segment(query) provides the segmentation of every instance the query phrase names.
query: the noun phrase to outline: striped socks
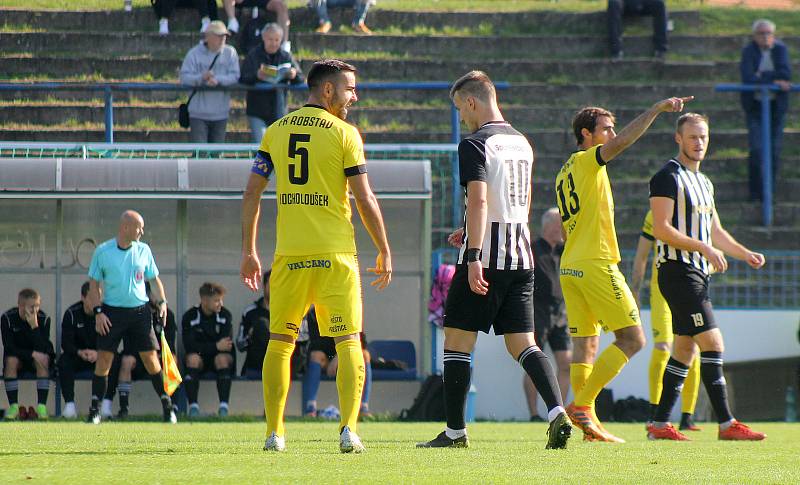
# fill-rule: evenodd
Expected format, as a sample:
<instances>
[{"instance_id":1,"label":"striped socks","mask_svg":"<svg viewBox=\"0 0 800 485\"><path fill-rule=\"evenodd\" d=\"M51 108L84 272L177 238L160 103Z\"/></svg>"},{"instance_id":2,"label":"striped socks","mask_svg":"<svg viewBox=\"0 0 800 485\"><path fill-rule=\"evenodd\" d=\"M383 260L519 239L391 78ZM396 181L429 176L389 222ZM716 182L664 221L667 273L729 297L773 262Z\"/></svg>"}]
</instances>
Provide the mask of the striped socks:
<instances>
[{"instance_id":1,"label":"striped socks","mask_svg":"<svg viewBox=\"0 0 800 485\"><path fill-rule=\"evenodd\" d=\"M689 367L673 358L669 358L664 372L663 383L663 388L655 415L653 421L658 425L665 425L669 420L669 416L680 393L684 382L688 374Z\"/></svg>"},{"instance_id":2,"label":"striped socks","mask_svg":"<svg viewBox=\"0 0 800 485\"><path fill-rule=\"evenodd\" d=\"M733 417L729 407L726 381L723 374L723 361L721 352L708 351L700 353L700 373L713 408L719 423L728 423L732 421Z\"/></svg>"},{"instance_id":3,"label":"striped socks","mask_svg":"<svg viewBox=\"0 0 800 485\"><path fill-rule=\"evenodd\" d=\"M557 416L560 412L564 412L563 403L560 390L555 373L546 355L535 344L526 349L519 355L517 359L530 378L546 405L548 410L548 417L553 416Z\"/></svg>"}]
</instances>

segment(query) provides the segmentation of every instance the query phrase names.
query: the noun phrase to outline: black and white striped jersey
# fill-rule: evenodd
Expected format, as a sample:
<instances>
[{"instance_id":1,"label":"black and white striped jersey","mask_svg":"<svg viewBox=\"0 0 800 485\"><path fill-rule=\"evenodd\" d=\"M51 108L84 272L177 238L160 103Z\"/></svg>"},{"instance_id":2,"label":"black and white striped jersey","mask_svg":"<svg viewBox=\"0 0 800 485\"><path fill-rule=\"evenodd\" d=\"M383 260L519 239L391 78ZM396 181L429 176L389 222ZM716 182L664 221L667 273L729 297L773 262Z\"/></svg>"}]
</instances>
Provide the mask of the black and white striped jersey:
<instances>
[{"instance_id":1,"label":"black and white striped jersey","mask_svg":"<svg viewBox=\"0 0 800 485\"><path fill-rule=\"evenodd\" d=\"M712 244L712 228L715 208L713 183L702 173L690 171L674 158L650 179L650 197L667 197L675 200L671 224L682 234L708 244ZM658 264L671 260L691 265L709 275L710 266L705 257L699 252L676 249L658 239L657 244Z\"/></svg>"},{"instance_id":2,"label":"black and white striped jersey","mask_svg":"<svg viewBox=\"0 0 800 485\"><path fill-rule=\"evenodd\" d=\"M534 161L533 150L526 138L505 121L494 121L485 124L461 141L458 148L461 185L466 188L469 181L482 181L487 183L487 218L485 234L481 246L481 261L484 268L503 270L532 269L534 265L528 226L529 207L531 203L531 179ZM464 239L458 259L459 265L465 261L465 252L468 246L465 214Z\"/></svg>"}]
</instances>

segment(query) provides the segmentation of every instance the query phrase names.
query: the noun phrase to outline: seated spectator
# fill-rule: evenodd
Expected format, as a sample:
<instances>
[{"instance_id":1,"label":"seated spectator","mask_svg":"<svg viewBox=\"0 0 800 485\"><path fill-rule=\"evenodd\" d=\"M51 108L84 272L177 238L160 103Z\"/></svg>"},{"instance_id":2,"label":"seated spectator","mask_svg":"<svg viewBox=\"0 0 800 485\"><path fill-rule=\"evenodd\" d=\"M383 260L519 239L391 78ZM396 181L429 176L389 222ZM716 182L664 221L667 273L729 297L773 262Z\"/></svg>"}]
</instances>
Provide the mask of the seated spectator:
<instances>
[{"instance_id":1,"label":"seated spectator","mask_svg":"<svg viewBox=\"0 0 800 485\"><path fill-rule=\"evenodd\" d=\"M303 409L303 416L317 417L317 397L323 370L328 378L335 378L338 367L338 359L336 353L334 338L320 336L315 312L313 305L306 316L309 331L308 362L304 376L302 389ZM360 337L365 366L365 377L359 414L363 416L369 415L369 397L372 381L371 358L367 345L366 334L362 331Z\"/></svg>"},{"instance_id":2,"label":"seated spectator","mask_svg":"<svg viewBox=\"0 0 800 485\"><path fill-rule=\"evenodd\" d=\"M204 34L205 40L189 50L183 62L180 72L180 83L187 86L204 86L210 87L235 85L240 77L238 54L234 48L226 44L229 33L222 22L217 20L212 22ZM201 91L195 93L188 105L190 121L190 140L195 143L224 143L231 96L229 91Z\"/></svg>"},{"instance_id":3,"label":"seated spectator","mask_svg":"<svg viewBox=\"0 0 800 485\"><path fill-rule=\"evenodd\" d=\"M219 402L218 416L224 417L228 415L228 403L230 395L231 381L234 374L234 351L232 337L232 315L222 304L226 291L224 287L215 283L206 282L199 289L200 305L189 309L182 317L182 334L185 353L186 374L184 383L189 403L189 417L196 417L200 415L200 408L198 403L199 381L203 371L212 371L216 374Z\"/></svg>"},{"instance_id":4,"label":"seated spectator","mask_svg":"<svg viewBox=\"0 0 800 485\"><path fill-rule=\"evenodd\" d=\"M665 57L667 49L667 12L664 0L608 0L607 17L610 48L612 59L623 59L622 41L623 23L623 16L653 16L653 31L654 57L661 60Z\"/></svg>"},{"instance_id":5,"label":"seated spectator","mask_svg":"<svg viewBox=\"0 0 800 485\"><path fill-rule=\"evenodd\" d=\"M365 21L370 6L374 4L376 0L309 0L309 6L317 12L319 21L319 25L315 32L324 34L329 32L332 27L332 23L328 14L328 7L352 7L354 10L354 16L351 26L356 33L371 35L372 31L366 26Z\"/></svg>"},{"instance_id":6,"label":"seated spectator","mask_svg":"<svg viewBox=\"0 0 800 485\"><path fill-rule=\"evenodd\" d=\"M287 84L302 84L304 80L299 66L290 53L280 48L282 29L278 24L270 23L265 25L261 32L262 44L252 49L247 55L241 69L240 84L253 85L260 82ZM251 131L251 138L253 143L260 143L267 127L287 113L287 94L286 90L261 91L252 90L247 92L246 99L246 109Z\"/></svg>"},{"instance_id":7,"label":"seated spectator","mask_svg":"<svg viewBox=\"0 0 800 485\"><path fill-rule=\"evenodd\" d=\"M10 420L16 419L19 415L18 393L19 385L18 379L19 373L35 373L37 380L37 406L35 411L39 418L46 419L48 415L46 404L49 392L50 367L55 355L54 348L50 340L50 318L40 309L41 301L39 293L35 289L25 288L18 293L18 306L9 310L0 316L0 329L4 350L3 360L4 366L3 371L4 381L9 407L5 414L5 419Z\"/></svg>"},{"instance_id":8,"label":"seated spectator","mask_svg":"<svg viewBox=\"0 0 800 485\"><path fill-rule=\"evenodd\" d=\"M236 7L253 8L260 8L274 13L277 17L277 22L282 28L283 36L281 40L283 49L288 51L289 33L290 20L289 19L289 10L284 0L223 0L223 7L228 19L227 29L234 34L238 33L240 26L235 14Z\"/></svg>"},{"instance_id":9,"label":"seated spectator","mask_svg":"<svg viewBox=\"0 0 800 485\"><path fill-rule=\"evenodd\" d=\"M270 313L269 308L269 280L272 270L268 270L262 276L263 296L244 309L236 343L238 350L246 353L245 361L240 374L248 379L261 380L263 364L269 338ZM293 376L297 376L305 368L306 352L308 344L308 325L304 318L291 359L291 371Z\"/></svg>"},{"instance_id":10,"label":"seated spectator","mask_svg":"<svg viewBox=\"0 0 800 485\"><path fill-rule=\"evenodd\" d=\"M91 302L87 297L90 285L88 281L81 286L80 292L81 296L80 300L72 305L65 311L61 324L61 344L62 352L58 360L59 380L65 405L61 416L68 419L78 418L74 397L74 386L76 374L83 373L89 378L93 375L97 354L97 333L95 327L95 315ZM119 369L119 357L115 356L111 371L111 381L114 382ZM110 382L104 401L112 399L114 394L113 387Z\"/></svg>"},{"instance_id":11,"label":"seated spectator","mask_svg":"<svg viewBox=\"0 0 800 485\"><path fill-rule=\"evenodd\" d=\"M112 367L111 375L119 378L109 382L109 389L106 396L103 400L101 408L101 417L107 418L112 416L112 403L115 392L119 390L119 410L116 418L122 420L127 419L129 412L130 396L133 380L148 379L150 378L138 352L129 349L126 342L123 347L121 362L117 370ZM151 316L151 321L153 329L160 346L160 336L163 329L166 339L174 358L177 360L177 351L176 342L177 330L174 312L167 307L166 325L161 320L158 313L157 299L151 292L150 282L145 282L146 293L149 299L148 306ZM162 349L158 348L158 356L160 362Z\"/></svg>"},{"instance_id":12,"label":"seated spectator","mask_svg":"<svg viewBox=\"0 0 800 485\"><path fill-rule=\"evenodd\" d=\"M216 0L152 0L152 5L154 9L156 16L159 20L159 34L165 36L169 34L168 20L172 15L176 8L196 8L201 18L201 25L200 32L205 32L209 26L211 21L218 19L218 10ZM127 9L129 3L125 3L126 11L131 11Z\"/></svg>"},{"instance_id":13,"label":"seated spectator","mask_svg":"<svg viewBox=\"0 0 800 485\"><path fill-rule=\"evenodd\" d=\"M775 38L775 23L765 19L761 19L754 22L752 29L754 39L743 48L740 67L742 84L774 84L780 87L781 92L770 92L771 118L772 176L773 184L777 177L780 166L780 158L785 117L789 103L788 92L791 88L791 70L787 46ZM761 115L761 94L757 92L741 92L741 102L745 113L748 131L749 151L749 189L751 201L760 201L763 197L762 159L761 154L763 145Z\"/></svg>"}]
</instances>

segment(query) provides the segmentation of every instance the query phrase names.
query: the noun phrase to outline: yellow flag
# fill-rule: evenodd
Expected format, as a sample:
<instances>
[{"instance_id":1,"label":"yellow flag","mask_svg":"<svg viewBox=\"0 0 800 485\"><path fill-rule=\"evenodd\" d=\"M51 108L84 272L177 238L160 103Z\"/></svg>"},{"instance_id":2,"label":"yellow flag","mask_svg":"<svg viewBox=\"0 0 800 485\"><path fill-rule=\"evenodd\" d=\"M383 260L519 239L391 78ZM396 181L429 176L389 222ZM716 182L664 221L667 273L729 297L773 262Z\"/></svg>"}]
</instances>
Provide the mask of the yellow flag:
<instances>
[{"instance_id":1,"label":"yellow flag","mask_svg":"<svg viewBox=\"0 0 800 485\"><path fill-rule=\"evenodd\" d=\"M164 391L171 396L179 386L182 380L177 364L165 337L163 329L160 336L161 342L161 348L162 370L164 387Z\"/></svg>"}]
</instances>

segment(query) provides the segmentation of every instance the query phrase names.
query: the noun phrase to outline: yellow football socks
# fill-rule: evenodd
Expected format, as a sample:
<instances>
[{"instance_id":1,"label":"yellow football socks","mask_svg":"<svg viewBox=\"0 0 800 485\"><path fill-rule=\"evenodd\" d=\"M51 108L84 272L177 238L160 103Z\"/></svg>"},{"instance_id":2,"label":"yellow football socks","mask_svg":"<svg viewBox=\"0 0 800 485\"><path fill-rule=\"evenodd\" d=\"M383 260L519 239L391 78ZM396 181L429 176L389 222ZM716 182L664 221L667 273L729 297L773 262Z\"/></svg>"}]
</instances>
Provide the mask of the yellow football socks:
<instances>
[{"instance_id":1,"label":"yellow football socks","mask_svg":"<svg viewBox=\"0 0 800 485\"><path fill-rule=\"evenodd\" d=\"M273 431L279 436L284 436L285 431L283 418L285 405L291 381L290 366L291 358L295 345L287 342L271 339L268 345L262 368L264 402L268 437Z\"/></svg>"},{"instance_id":2,"label":"yellow football socks","mask_svg":"<svg viewBox=\"0 0 800 485\"><path fill-rule=\"evenodd\" d=\"M695 356L692 364L689 369L687 377L685 380L682 395L682 413L686 413L693 414L695 409L699 391L700 377L700 360L699 356Z\"/></svg>"},{"instance_id":3,"label":"yellow football socks","mask_svg":"<svg viewBox=\"0 0 800 485\"><path fill-rule=\"evenodd\" d=\"M341 414L340 429L346 425L355 433L365 376L365 364L360 340L354 339L347 339L336 344L336 350L339 361L336 380Z\"/></svg>"},{"instance_id":4,"label":"yellow football socks","mask_svg":"<svg viewBox=\"0 0 800 485\"><path fill-rule=\"evenodd\" d=\"M591 374L586 381L582 389L577 393L574 401L576 406L593 406L595 400L600 392L621 370L628 361L627 357L617 346L612 344L604 351L601 354L594 363L594 367Z\"/></svg>"},{"instance_id":5,"label":"yellow football socks","mask_svg":"<svg viewBox=\"0 0 800 485\"><path fill-rule=\"evenodd\" d=\"M663 385L663 377L667 363L670 357L670 352L662 349L654 348L652 352L649 367L649 402L652 404L658 404L662 393Z\"/></svg>"},{"instance_id":6,"label":"yellow football socks","mask_svg":"<svg viewBox=\"0 0 800 485\"><path fill-rule=\"evenodd\" d=\"M593 364L585 363L572 363L570 366L570 381L573 393L573 396L576 396L584 386L593 369Z\"/></svg>"}]
</instances>

